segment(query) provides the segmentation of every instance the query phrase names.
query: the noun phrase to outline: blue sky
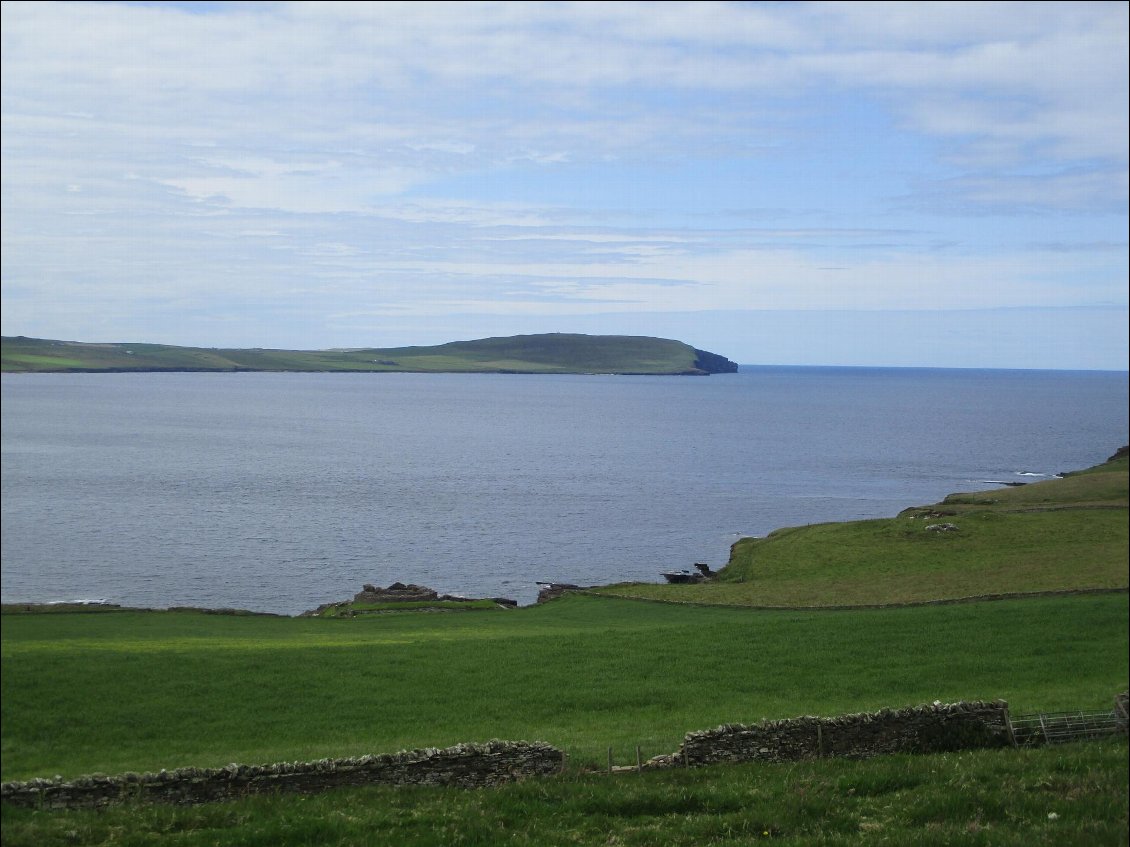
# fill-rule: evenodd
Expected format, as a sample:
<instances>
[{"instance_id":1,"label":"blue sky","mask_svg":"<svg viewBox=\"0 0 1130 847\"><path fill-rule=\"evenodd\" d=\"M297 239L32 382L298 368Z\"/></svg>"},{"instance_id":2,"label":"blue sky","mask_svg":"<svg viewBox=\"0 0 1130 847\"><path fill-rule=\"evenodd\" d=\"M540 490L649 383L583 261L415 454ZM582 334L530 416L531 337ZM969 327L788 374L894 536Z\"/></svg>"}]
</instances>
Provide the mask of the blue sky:
<instances>
[{"instance_id":1,"label":"blue sky","mask_svg":"<svg viewBox=\"0 0 1130 847\"><path fill-rule=\"evenodd\" d=\"M1128 3L1064 3L98 3L3 2L2 334L85 340L312 349L434 343L487 336L556 331L670 336L749 364L1128 369Z\"/></svg>"}]
</instances>

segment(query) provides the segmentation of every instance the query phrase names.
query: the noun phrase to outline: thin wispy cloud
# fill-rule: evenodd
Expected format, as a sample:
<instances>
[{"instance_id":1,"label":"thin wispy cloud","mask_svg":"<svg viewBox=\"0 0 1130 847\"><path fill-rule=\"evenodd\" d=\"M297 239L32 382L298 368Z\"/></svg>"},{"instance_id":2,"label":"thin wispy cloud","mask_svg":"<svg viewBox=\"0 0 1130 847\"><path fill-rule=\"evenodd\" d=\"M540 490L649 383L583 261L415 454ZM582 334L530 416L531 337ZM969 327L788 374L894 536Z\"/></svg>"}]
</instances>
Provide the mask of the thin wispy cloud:
<instances>
[{"instance_id":1,"label":"thin wispy cloud","mask_svg":"<svg viewBox=\"0 0 1130 847\"><path fill-rule=\"evenodd\" d=\"M327 347L419 343L524 331L656 331L751 362L780 361L780 353L724 315L831 314L1001 314L1002 357L966 365L1126 368L1128 6L1124 3L119 3L3 3L3 333L228 346ZM922 364L922 346L880 348L842 322L839 337L819 340L842 363ZM1063 309L1070 361L1048 342L1017 360L1025 330L1020 310ZM952 363L960 351L939 349L938 360ZM812 332L836 332L829 317Z\"/></svg>"}]
</instances>

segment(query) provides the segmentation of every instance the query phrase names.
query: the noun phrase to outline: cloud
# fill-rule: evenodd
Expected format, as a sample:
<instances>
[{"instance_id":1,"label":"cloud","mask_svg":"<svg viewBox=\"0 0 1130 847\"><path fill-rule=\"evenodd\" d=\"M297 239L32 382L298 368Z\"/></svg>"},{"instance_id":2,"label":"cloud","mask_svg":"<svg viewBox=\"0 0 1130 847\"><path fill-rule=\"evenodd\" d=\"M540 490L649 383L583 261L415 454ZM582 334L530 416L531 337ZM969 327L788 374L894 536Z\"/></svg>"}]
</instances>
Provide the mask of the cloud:
<instances>
[{"instance_id":1,"label":"cloud","mask_svg":"<svg viewBox=\"0 0 1130 847\"><path fill-rule=\"evenodd\" d=\"M1125 303L1127 168L1127 5L1122 3L241 3L237 4L3 3L3 284L5 332L65 311L111 326L124 315L144 315L143 326L206 328L209 313L236 344L240 327L266 335L272 317L282 334L347 315L451 316L459 313L533 315L689 312L705 309L942 309Z\"/></svg>"},{"instance_id":2,"label":"cloud","mask_svg":"<svg viewBox=\"0 0 1130 847\"><path fill-rule=\"evenodd\" d=\"M323 3L253 4L196 16L172 7L93 3L5 4L5 94L9 113L48 114L78 110L104 121L127 120L162 134L169 122L180 131L190 120L199 136L222 142L275 134L316 144L317 139L382 136L449 153L500 149L521 139L579 139L591 121L602 131L617 123L646 130L643 138L620 130L604 137L603 148L661 143L665 135L690 133L660 98L647 98L646 109L602 121L601 109L630 104L625 86L653 92L686 90L771 98L802 94L813 86L868 90L888 99L917 130L945 135L997 137L1017 135L1054 146L1062 157L1125 153L1125 112L1108 105L1125 90L1126 14L1125 5L1032 4L1024 15L1016 4L790 4L779 6L720 4L387 4ZM1010 101L1019 114L1010 121L997 106ZM445 127L444 116L464 118L459 128ZM744 111L740 98L725 105Z\"/></svg>"},{"instance_id":3,"label":"cloud","mask_svg":"<svg viewBox=\"0 0 1130 847\"><path fill-rule=\"evenodd\" d=\"M912 201L930 207L968 213L985 214L1047 213L1098 210L1116 214L1125 209L1128 193L1128 172L1124 169L1077 169L1052 173L1007 175L1000 174L964 176L922 187Z\"/></svg>"}]
</instances>

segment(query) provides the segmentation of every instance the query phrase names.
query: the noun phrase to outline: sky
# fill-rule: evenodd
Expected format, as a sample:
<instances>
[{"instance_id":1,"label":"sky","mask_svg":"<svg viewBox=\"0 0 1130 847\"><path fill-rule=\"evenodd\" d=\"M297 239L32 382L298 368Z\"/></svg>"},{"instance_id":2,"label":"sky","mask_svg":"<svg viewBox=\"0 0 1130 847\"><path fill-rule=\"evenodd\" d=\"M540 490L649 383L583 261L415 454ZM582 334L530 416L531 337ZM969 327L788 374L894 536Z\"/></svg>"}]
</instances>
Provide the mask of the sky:
<instances>
[{"instance_id":1,"label":"sky","mask_svg":"<svg viewBox=\"0 0 1130 847\"><path fill-rule=\"evenodd\" d=\"M1127 2L373 3L2 2L2 334L85 341L303 349L387 347L542 332L645 335L675 338L746 364L1087 369L1128 369L1128 11Z\"/></svg>"}]
</instances>

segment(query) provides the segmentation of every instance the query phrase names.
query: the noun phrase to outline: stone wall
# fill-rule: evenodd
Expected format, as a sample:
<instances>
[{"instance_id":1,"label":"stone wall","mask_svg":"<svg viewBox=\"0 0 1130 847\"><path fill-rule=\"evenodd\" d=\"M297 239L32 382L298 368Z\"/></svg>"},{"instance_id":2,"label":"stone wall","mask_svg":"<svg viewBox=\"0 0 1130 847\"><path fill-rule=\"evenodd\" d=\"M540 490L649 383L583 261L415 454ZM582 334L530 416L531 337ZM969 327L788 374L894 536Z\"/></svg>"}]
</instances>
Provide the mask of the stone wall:
<instances>
[{"instance_id":1,"label":"stone wall","mask_svg":"<svg viewBox=\"0 0 1130 847\"><path fill-rule=\"evenodd\" d=\"M1007 702L995 701L929 705L827 718L804 717L782 720L766 720L754 725L725 725L712 730L688 733L676 754L657 757L648 763L651 767L693 766L722 762L764 761L780 762L836 756L858 758L897 753L931 753L955 750L1013 746Z\"/></svg>"},{"instance_id":2,"label":"stone wall","mask_svg":"<svg viewBox=\"0 0 1130 847\"><path fill-rule=\"evenodd\" d=\"M253 794L283 792L313 793L333 788L374 784L488 787L525 778L560 773L566 759L561 751L545 743L492 741L484 744L466 744L444 749L426 749L386 755L269 765L231 765L218 769L183 768L169 772L78 777L72 781L40 779L0 785L0 800L17 805L45 808L97 807L117 802L140 800L187 804L221 800ZM926 705L825 718L807 716L782 720L765 720L753 725L731 724L687 734L677 752L652 758L643 768L699 766L722 762L784 762L827 757L863 758L900 753L930 753L1015 746L1007 703L999 700ZM1116 696L1114 718L1125 733L1128 694Z\"/></svg>"},{"instance_id":3,"label":"stone wall","mask_svg":"<svg viewBox=\"0 0 1130 847\"><path fill-rule=\"evenodd\" d=\"M332 788L377 784L454 786L473 788L492 786L533 776L557 773L563 767L563 752L545 743L492 741L484 744L464 744L444 749L426 749L379 756L264 765L231 765L218 769L185 768L157 773L84 776L71 781L40 779L0 785L0 800L6 803L41 808L97 807L117 802L136 800L189 804L229 799L250 794L285 792L313 793Z\"/></svg>"}]
</instances>

